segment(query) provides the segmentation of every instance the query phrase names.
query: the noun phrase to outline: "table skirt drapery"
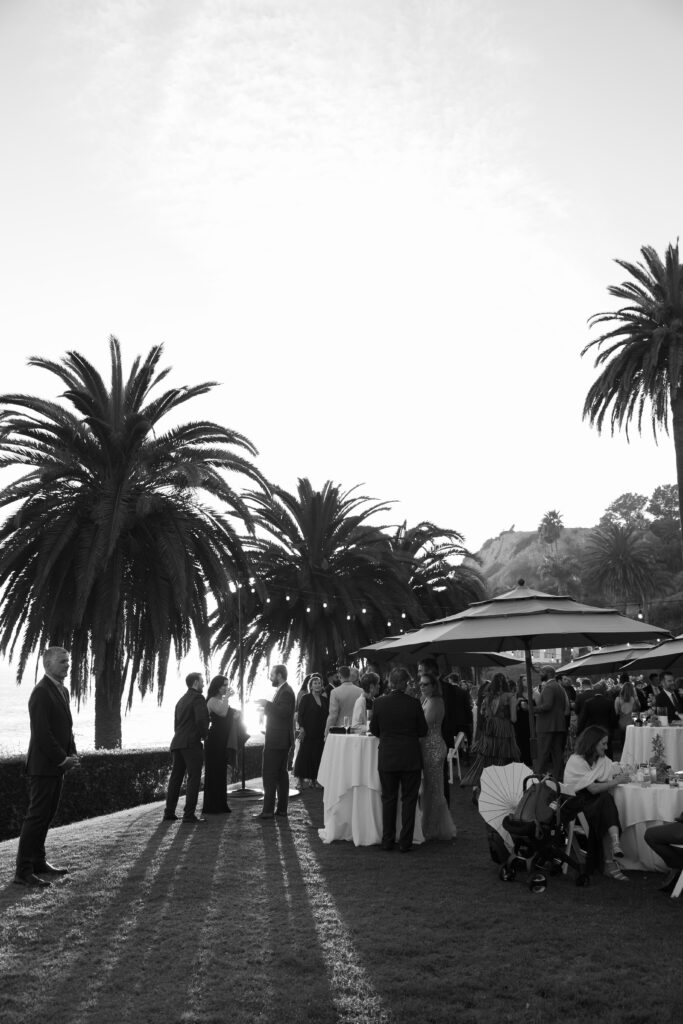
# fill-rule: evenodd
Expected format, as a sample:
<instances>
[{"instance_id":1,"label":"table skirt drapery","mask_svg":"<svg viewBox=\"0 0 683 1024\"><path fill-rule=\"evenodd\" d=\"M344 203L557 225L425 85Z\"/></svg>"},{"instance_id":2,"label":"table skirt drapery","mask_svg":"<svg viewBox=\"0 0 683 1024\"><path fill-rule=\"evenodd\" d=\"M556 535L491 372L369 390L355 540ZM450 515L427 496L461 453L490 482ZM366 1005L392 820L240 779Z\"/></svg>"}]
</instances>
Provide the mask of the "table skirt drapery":
<instances>
[{"instance_id":1,"label":"table skirt drapery","mask_svg":"<svg viewBox=\"0 0 683 1024\"><path fill-rule=\"evenodd\" d=\"M625 856L621 866L627 870L660 871L668 870L664 863L645 842L644 835L648 827L673 821L683 810L683 789L670 787L662 784L643 787L636 783L617 786L613 792L622 827L621 843Z\"/></svg>"},{"instance_id":2,"label":"table skirt drapery","mask_svg":"<svg viewBox=\"0 0 683 1024\"><path fill-rule=\"evenodd\" d=\"M382 842L382 815L381 788L377 765L379 741L375 737L356 734L330 734L327 738L318 774L318 782L324 787L324 828L318 830L320 838L326 843L338 840L352 841L356 846L376 845ZM416 814L413 843L420 844L424 842L419 803ZM397 837L401 826L401 806L399 801L397 820Z\"/></svg>"}]
</instances>

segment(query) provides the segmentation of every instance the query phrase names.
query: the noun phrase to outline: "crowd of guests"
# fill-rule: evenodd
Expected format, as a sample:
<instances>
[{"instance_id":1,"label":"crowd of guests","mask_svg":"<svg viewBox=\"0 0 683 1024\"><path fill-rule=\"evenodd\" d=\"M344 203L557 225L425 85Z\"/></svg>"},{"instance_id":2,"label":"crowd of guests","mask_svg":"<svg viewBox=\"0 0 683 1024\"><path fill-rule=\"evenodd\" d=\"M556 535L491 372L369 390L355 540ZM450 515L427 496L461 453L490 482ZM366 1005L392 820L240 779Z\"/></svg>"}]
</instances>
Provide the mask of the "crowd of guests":
<instances>
[{"instance_id":1,"label":"crowd of guests","mask_svg":"<svg viewBox=\"0 0 683 1024\"><path fill-rule=\"evenodd\" d=\"M426 839L449 840L457 834L450 812L447 754L458 736L470 754L469 768L460 785L472 787L475 797L484 767L523 761L539 775L547 773L563 784L567 812L584 814L589 824L588 864L618 881L628 881L621 869L620 821L613 795L616 786L631 779L613 759L623 744L625 728L650 708L669 721L683 720L683 681L668 673L632 680L624 674L618 680L558 679L551 667L542 672L529 702L524 679L513 682L499 672L476 688L453 672L440 675L435 659L424 657L414 674L395 666L383 682L378 673L342 666L325 680L319 672L309 673L297 695L287 681L287 667L278 664L270 670L273 698L260 701L266 730L262 765L264 800L259 820L287 816L292 752L295 746L293 772L300 785L318 786L317 778L326 739L334 731L371 733L379 738L378 765L382 793L383 849L394 848L399 792L403 814L398 846L404 853L412 848L415 808L422 785L422 828ZM38 888L49 885L49 876L67 873L46 860L45 839L58 805L64 773L78 765L68 693L63 684L69 665L68 652L55 646L44 653L45 676L34 689L29 702L31 737L27 759L29 806L18 843L16 883ZM203 814L231 813L227 800L228 773L247 737L240 715L230 705L231 690L226 676L215 676L204 699L204 677L197 671L186 676L187 691L175 706L172 765L163 819L174 821L182 784L187 779L183 821L194 824L206 819L196 813L202 773L204 778ZM662 889L669 892L683 864L683 820L647 830L646 840L671 869ZM535 721L536 756L532 764L529 711Z\"/></svg>"}]
</instances>

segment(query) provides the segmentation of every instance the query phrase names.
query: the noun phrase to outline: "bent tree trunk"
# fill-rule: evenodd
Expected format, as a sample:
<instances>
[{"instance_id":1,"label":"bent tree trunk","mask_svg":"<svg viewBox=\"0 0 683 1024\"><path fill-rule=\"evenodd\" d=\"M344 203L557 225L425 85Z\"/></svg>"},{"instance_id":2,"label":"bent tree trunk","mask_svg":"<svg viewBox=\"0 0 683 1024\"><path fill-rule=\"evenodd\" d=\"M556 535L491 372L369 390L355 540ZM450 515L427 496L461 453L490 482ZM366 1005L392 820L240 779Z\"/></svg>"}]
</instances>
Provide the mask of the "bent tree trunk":
<instances>
[{"instance_id":1,"label":"bent tree trunk","mask_svg":"<svg viewBox=\"0 0 683 1024\"><path fill-rule=\"evenodd\" d=\"M673 389L670 396L672 412L673 434L676 462L679 508L681 531L681 541L683 546L683 386L680 386L674 398Z\"/></svg>"},{"instance_id":2,"label":"bent tree trunk","mask_svg":"<svg viewBox=\"0 0 683 1024\"><path fill-rule=\"evenodd\" d=\"M125 680L122 668L116 656L113 644L107 642L103 662L95 667L95 749L120 749L122 744L121 705Z\"/></svg>"}]
</instances>

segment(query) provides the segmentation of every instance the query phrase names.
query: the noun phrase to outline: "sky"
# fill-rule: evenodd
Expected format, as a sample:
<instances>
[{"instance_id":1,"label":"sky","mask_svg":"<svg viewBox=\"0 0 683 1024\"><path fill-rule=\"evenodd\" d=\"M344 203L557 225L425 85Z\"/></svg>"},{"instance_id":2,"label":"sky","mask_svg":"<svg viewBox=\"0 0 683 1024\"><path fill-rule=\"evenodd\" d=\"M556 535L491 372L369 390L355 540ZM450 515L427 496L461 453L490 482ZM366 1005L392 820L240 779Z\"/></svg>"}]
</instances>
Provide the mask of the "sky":
<instances>
[{"instance_id":1,"label":"sky","mask_svg":"<svg viewBox=\"0 0 683 1024\"><path fill-rule=\"evenodd\" d=\"M595 370L580 350L592 338L587 318L614 305L606 289L626 277L614 258L636 261L644 243L663 253L681 227L680 53L683 42L683 6L676 0L279 0L3 0L0 4L0 246L2 391L53 394L51 375L25 365L31 355L57 358L74 348L108 371L108 335L119 337L126 361L162 342L171 383L220 383L191 413L238 430L256 443L260 468L273 482L292 489L301 475L394 502L386 523L429 521L461 531L471 551L504 529L534 530L547 509L558 509L566 526L592 526L616 496L676 481L672 440L599 436L580 416Z\"/></svg>"}]
</instances>

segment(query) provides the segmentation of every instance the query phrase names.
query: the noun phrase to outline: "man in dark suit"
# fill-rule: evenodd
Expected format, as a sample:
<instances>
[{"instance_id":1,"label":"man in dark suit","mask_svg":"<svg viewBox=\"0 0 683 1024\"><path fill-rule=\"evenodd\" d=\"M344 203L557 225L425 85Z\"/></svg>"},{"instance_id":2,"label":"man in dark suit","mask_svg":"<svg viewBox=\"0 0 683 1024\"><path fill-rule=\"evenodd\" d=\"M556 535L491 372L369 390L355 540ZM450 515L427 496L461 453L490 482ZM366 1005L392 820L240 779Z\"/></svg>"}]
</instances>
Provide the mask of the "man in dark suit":
<instances>
[{"instance_id":1,"label":"man in dark suit","mask_svg":"<svg viewBox=\"0 0 683 1024\"><path fill-rule=\"evenodd\" d=\"M427 734L428 727L420 702L405 693L410 677L406 669L397 666L389 674L389 693L375 701L370 727L370 732L379 738L378 767L381 785L383 822L382 849L392 850L395 842L399 787L401 792L402 821L399 844L400 852L409 852L412 848L415 814L423 763L419 739Z\"/></svg>"},{"instance_id":2,"label":"man in dark suit","mask_svg":"<svg viewBox=\"0 0 683 1024\"><path fill-rule=\"evenodd\" d=\"M206 821L203 817L197 817L195 813L198 799L204 757L202 741L206 738L209 728L209 713L203 693L204 681L202 674L195 671L186 677L187 692L176 704L174 718L174 734L170 748L174 757L168 787L164 820L178 820L175 812L183 780L187 773L187 786L183 822L194 824Z\"/></svg>"},{"instance_id":3,"label":"man in dark suit","mask_svg":"<svg viewBox=\"0 0 683 1024\"><path fill-rule=\"evenodd\" d=\"M679 721L683 716L683 708L676 692L674 678L672 672L664 672L660 691L656 694L655 705L658 712L666 713L668 722Z\"/></svg>"},{"instance_id":4,"label":"man in dark suit","mask_svg":"<svg viewBox=\"0 0 683 1024\"><path fill-rule=\"evenodd\" d=\"M608 734L608 745L606 751L608 757L612 757L612 738L618 723L618 718L614 704L614 699L607 696L605 680L600 680L594 685L592 694L583 704L577 719L577 736L590 725L597 725L605 729Z\"/></svg>"},{"instance_id":5,"label":"man in dark suit","mask_svg":"<svg viewBox=\"0 0 683 1024\"><path fill-rule=\"evenodd\" d=\"M296 700L294 692L287 680L287 668L283 665L276 665L270 671L270 681L276 691L272 701L260 701L266 722L262 767L264 798L262 811L253 817L262 820L274 819L274 815L285 819L288 815L289 777L287 767L289 751L294 742L294 719Z\"/></svg>"},{"instance_id":6,"label":"man in dark suit","mask_svg":"<svg viewBox=\"0 0 683 1024\"><path fill-rule=\"evenodd\" d=\"M45 843L47 833L58 807L65 772L79 765L73 733L73 723L69 705L69 694L63 683L69 668L69 655L62 647L51 647L46 650L43 656L45 675L34 687L28 703L31 732L25 770L28 777L29 805L21 830L16 862L15 883L31 887L46 887L52 883L38 876L45 875L59 876L68 873L68 869L54 867L46 860Z\"/></svg>"},{"instance_id":7,"label":"man in dark suit","mask_svg":"<svg viewBox=\"0 0 683 1024\"><path fill-rule=\"evenodd\" d=\"M542 674L545 678L539 702L532 711L536 717L537 752L536 773L542 775L549 767L556 781L561 781L564 768L564 750L567 734L567 719L569 715L569 699L564 689L556 678L554 669L548 667Z\"/></svg>"}]
</instances>

